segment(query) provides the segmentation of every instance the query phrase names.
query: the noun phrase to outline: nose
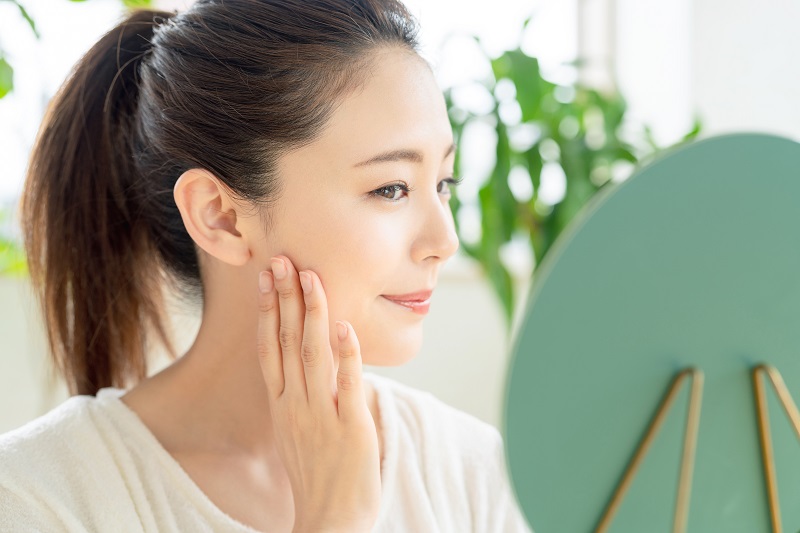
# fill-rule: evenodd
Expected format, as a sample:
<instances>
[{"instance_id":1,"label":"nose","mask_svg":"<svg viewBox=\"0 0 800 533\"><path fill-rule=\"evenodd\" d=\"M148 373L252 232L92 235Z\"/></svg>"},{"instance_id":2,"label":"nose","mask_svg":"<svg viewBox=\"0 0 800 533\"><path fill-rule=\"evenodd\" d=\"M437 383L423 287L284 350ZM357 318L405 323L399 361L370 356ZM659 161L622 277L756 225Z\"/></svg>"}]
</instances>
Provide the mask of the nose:
<instances>
[{"instance_id":1,"label":"nose","mask_svg":"<svg viewBox=\"0 0 800 533\"><path fill-rule=\"evenodd\" d=\"M459 246L459 241L456 231L452 212L449 202L443 200L437 195L431 202L426 202L423 208L425 213L419 217L418 236L414 243L412 253L414 261L434 260L438 262L444 262L456 253Z\"/></svg>"}]
</instances>

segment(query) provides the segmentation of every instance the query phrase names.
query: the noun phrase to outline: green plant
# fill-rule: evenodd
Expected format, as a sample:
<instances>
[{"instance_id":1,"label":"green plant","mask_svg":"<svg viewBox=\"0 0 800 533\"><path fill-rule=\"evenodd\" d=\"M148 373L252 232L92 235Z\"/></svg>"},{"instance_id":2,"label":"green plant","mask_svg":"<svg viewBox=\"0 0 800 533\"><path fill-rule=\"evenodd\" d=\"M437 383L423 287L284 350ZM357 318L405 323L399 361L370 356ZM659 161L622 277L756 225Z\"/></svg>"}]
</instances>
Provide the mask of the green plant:
<instances>
[{"instance_id":1,"label":"green plant","mask_svg":"<svg viewBox=\"0 0 800 533\"><path fill-rule=\"evenodd\" d=\"M27 274L27 266L24 253L20 244L9 236L5 235L0 232L0 276L19 276ZM0 206L0 230L8 222L9 216L9 211Z\"/></svg>"},{"instance_id":2,"label":"green plant","mask_svg":"<svg viewBox=\"0 0 800 533\"><path fill-rule=\"evenodd\" d=\"M528 55L518 47L494 58L485 53L493 74L491 79L479 80L493 100L493 107L488 114L476 114L463 108L453 99L455 86L444 93L457 146L456 171L461 174L460 154L465 129L477 122L493 125L496 136L495 152L496 162L488 178L479 191L477 208L481 216L481 235L477 242L468 242L460 227L458 214L464 205L457 191L451 201L463 250L480 264L502 305L509 333L515 306L513 279L502 259L501 250L516 236L528 239L533 265L540 264L557 237L593 195L610 184L615 170L622 161L630 167L646 161L660 150L646 126L631 140L624 139L622 128L625 118L626 104L622 96L616 92L606 93L578 84L569 86L557 85L542 77L537 59ZM539 196L543 168L554 164L559 165L566 179L566 189L562 200L549 203ZM509 175L514 167L522 167L530 177L532 194L528 199L515 196L509 183ZM700 123L696 119L693 129L684 136L681 143L693 140L700 131ZM518 107L516 120L510 120L500 109L510 105ZM521 130L528 130L528 142L521 145L512 141ZM516 91L508 91L510 81ZM504 83L506 90L497 90Z\"/></svg>"}]
</instances>

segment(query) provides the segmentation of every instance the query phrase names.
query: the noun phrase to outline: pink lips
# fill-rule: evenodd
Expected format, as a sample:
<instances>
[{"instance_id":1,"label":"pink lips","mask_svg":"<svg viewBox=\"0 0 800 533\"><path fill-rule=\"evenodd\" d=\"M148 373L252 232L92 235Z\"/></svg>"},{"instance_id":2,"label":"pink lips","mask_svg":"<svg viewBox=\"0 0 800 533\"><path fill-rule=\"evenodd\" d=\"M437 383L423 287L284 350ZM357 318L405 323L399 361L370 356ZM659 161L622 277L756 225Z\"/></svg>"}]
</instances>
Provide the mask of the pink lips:
<instances>
[{"instance_id":1,"label":"pink lips","mask_svg":"<svg viewBox=\"0 0 800 533\"><path fill-rule=\"evenodd\" d=\"M432 290L427 290L403 295L383 295L383 297L392 302L406 308L415 313L420 314L427 314L429 310Z\"/></svg>"}]
</instances>

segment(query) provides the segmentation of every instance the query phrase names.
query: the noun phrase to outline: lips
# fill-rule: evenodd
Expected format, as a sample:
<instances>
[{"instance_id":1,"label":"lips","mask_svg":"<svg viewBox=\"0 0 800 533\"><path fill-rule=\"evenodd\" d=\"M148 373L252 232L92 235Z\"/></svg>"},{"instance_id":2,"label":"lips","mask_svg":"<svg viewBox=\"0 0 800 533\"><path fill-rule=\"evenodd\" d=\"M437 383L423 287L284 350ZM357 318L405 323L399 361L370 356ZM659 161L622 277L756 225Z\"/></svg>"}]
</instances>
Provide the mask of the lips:
<instances>
[{"instance_id":1,"label":"lips","mask_svg":"<svg viewBox=\"0 0 800 533\"><path fill-rule=\"evenodd\" d=\"M427 300L431 297L432 290L424 290L413 293L410 293L402 295L382 295L387 299L400 303L418 303L423 302Z\"/></svg>"},{"instance_id":2,"label":"lips","mask_svg":"<svg viewBox=\"0 0 800 533\"><path fill-rule=\"evenodd\" d=\"M423 290L418 292L401 295L383 295L383 298L395 304L400 308L404 309L418 315L424 315L428 313L430 306L430 298L433 290Z\"/></svg>"}]
</instances>

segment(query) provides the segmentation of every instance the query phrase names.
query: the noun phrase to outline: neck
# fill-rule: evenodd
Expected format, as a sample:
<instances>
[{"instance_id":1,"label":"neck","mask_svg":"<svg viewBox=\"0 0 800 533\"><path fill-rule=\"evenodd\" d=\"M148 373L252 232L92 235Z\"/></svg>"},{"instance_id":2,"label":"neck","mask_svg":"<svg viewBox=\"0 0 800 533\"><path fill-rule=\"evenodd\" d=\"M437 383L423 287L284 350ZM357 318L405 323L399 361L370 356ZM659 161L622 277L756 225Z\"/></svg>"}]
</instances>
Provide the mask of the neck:
<instances>
[{"instance_id":1,"label":"neck","mask_svg":"<svg viewBox=\"0 0 800 533\"><path fill-rule=\"evenodd\" d=\"M257 300L254 294L252 301L219 298L215 303L207 299L199 332L191 348L169 367L139 384L123 397L123 401L134 410L166 449L173 455L195 453L245 454L254 457L275 457L275 438L267 393L256 351L257 325ZM374 391L365 383L368 405L378 428L380 423Z\"/></svg>"}]
</instances>

